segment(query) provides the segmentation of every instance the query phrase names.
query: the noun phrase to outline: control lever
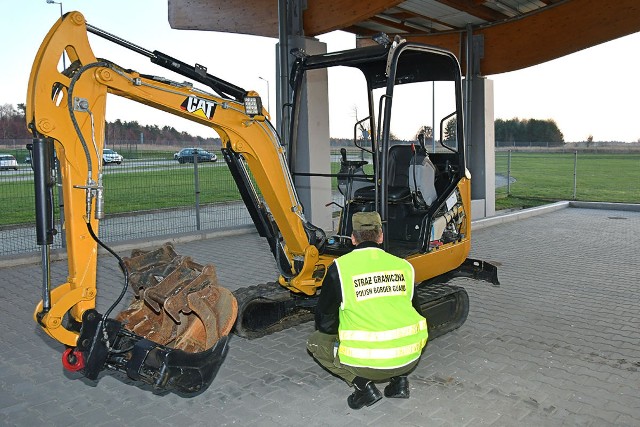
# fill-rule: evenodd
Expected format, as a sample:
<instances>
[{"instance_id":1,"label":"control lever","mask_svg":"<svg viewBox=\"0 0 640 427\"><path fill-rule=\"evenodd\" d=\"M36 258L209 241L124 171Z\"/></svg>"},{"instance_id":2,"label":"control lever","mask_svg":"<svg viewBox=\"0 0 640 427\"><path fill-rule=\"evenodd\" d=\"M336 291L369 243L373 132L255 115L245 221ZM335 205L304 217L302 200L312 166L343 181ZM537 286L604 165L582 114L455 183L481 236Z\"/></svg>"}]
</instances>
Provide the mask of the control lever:
<instances>
[{"instance_id":1,"label":"control lever","mask_svg":"<svg viewBox=\"0 0 640 427\"><path fill-rule=\"evenodd\" d=\"M425 134L424 132L420 132L418 135L418 139L417 137L420 146L424 151L425 149ZM414 149L415 151L415 148Z\"/></svg>"},{"instance_id":2,"label":"control lever","mask_svg":"<svg viewBox=\"0 0 640 427\"><path fill-rule=\"evenodd\" d=\"M359 168L367 164L368 164L368 162L364 160L347 160L347 152L345 148L344 147L340 149L341 156L342 158L341 163L346 166L348 167Z\"/></svg>"}]
</instances>

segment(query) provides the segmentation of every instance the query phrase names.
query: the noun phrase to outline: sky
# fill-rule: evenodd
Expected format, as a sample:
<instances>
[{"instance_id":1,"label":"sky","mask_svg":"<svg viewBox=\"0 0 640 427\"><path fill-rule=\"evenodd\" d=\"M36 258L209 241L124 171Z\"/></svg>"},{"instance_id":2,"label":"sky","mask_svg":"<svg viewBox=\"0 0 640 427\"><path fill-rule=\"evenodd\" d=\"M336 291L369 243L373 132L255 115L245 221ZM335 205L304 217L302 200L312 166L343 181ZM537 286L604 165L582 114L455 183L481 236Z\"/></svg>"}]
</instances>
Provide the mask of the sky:
<instances>
[{"instance_id":1,"label":"sky","mask_svg":"<svg viewBox=\"0 0 640 427\"><path fill-rule=\"evenodd\" d=\"M487 77L494 81L494 113L496 119L554 119L568 142L585 141L591 134L595 141L640 141L640 80L635 77L640 69L640 32L546 63L521 70ZM151 51L158 50L190 64L198 63L207 67L209 73L249 90L255 90L270 101L272 116L275 123L276 83L276 39L245 35L199 31L172 30L168 24L166 0L114 0L98 2L94 0L63 0L62 7L64 12L75 10L81 11L89 23ZM28 79L34 57L45 35L60 15L60 4L47 4L45 0L0 1L2 8L0 23L1 51L4 59L0 74L0 104L16 104L25 102ZM142 124L168 124L180 130L204 136L215 136L206 128L112 95L107 106L107 120L136 120ZM144 57L90 35L90 42L96 56L106 58L124 67L181 81L184 79L154 65ZM319 37L329 52L355 47L355 36L342 32L335 32Z\"/></svg>"}]
</instances>

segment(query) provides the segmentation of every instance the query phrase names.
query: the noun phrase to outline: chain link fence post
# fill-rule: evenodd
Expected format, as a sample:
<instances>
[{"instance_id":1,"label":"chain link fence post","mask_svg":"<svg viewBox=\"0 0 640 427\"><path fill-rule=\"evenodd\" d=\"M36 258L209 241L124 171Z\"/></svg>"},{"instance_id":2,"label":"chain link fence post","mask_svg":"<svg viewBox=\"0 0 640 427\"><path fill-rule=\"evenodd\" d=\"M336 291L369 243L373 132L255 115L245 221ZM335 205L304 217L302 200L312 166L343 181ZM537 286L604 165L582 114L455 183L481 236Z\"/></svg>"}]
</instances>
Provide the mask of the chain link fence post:
<instances>
[{"instance_id":1,"label":"chain link fence post","mask_svg":"<svg viewBox=\"0 0 640 427\"><path fill-rule=\"evenodd\" d=\"M574 169L573 173L574 177L573 184L573 200L576 200L577 192L577 164L578 152L577 149L574 153Z\"/></svg>"},{"instance_id":2,"label":"chain link fence post","mask_svg":"<svg viewBox=\"0 0 640 427\"><path fill-rule=\"evenodd\" d=\"M510 150L508 150L507 169L507 196L510 196L510 181L511 163L511 157L512 151Z\"/></svg>"},{"instance_id":3,"label":"chain link fence post","mask_svg":"<svg viewBox=\"0 0 640 427\"><path fill-rule=\"evenodd\" d=\"M198 156L199 152L196 148L193 153L194 173L195 200L196 226L196 230L201 231L200 214L200 187L199 183L198 162Z\"/></svg>"}]
</instances>

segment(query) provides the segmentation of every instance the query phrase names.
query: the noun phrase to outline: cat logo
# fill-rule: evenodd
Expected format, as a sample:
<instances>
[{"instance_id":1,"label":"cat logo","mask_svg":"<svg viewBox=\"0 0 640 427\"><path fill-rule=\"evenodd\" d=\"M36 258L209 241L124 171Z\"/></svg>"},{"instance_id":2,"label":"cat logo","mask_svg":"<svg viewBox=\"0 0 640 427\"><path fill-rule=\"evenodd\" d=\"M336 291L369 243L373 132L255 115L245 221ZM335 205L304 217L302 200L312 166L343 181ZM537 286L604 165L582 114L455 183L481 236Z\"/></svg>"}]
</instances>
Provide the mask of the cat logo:
<instances>
[{"instance_id":1,"label":"cat logo","mask_svg":"<svg viewBox=\"0 0 640 427\"><path fill-rule=\"evenodd\" d=\"M181 105L181 109L201 117L211 120L214 114L216 104L212 101L207 100L191 96L188 96Z\"/></svg>"}]
</instances>

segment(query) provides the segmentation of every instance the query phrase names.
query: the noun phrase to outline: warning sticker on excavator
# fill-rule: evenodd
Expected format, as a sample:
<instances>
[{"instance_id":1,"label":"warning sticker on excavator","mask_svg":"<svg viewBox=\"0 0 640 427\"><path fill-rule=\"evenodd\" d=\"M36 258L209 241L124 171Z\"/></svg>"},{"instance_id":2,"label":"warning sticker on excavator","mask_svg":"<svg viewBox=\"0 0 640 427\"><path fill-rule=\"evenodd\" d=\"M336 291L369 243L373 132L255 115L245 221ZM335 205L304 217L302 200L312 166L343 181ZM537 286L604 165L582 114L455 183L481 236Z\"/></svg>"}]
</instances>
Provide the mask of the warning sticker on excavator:
<instances>
[{"instance_id":1,"label":"warning sticker on excavator","mask_svg":"<svg viewBox=\"0 0 640 427\"><path fill-rule=\"evenodd\" d=\"M192 96L190 96L185 99L181 105L181 109L198 116L211 120L215 112L216 104L212 101Z\"/></svg>"}]
</instances>

